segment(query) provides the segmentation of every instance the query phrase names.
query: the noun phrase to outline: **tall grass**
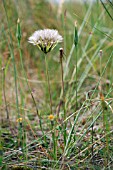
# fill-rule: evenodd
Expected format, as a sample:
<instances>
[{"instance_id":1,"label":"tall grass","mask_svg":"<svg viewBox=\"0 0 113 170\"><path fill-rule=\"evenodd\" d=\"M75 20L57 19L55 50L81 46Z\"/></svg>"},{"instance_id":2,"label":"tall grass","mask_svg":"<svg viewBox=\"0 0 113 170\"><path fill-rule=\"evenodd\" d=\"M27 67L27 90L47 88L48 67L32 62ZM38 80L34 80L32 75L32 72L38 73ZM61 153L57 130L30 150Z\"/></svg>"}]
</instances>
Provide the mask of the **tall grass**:
<instances>
[{"instance_id":1,"label":"tall grass","mask_svg":"<svg viewBox=\"0 0 113 170\"><path fill-rule=\"evenodd\" d=\"M2 12L0 16L2 26L0 29L1 38L0 45L0 51L1 57L0 62L1 84L0 93L1 115L0 150L1 154L0 161L1 169L14 169L18 168L31 169L113 169L113 145L112 141L113 137L113 118L112 120L113 109L112 98L113 92L112 88L113 84L112 72L113 60L113 35L111 11L112 7L112 0L106 4L99 1L90 4L86 3L80 4L76 2L67 2L63 1L59 4L50 3L44 0L24 1L21 0L17 2L12 0L8 1L3 0L0 9ZM28 44L28 38L35 30L44 28L57 29L64 38L64 42L57 47L45 57L36 47ZM77 20L77 28L73 25Z\"/></svg>"}]
</instances>

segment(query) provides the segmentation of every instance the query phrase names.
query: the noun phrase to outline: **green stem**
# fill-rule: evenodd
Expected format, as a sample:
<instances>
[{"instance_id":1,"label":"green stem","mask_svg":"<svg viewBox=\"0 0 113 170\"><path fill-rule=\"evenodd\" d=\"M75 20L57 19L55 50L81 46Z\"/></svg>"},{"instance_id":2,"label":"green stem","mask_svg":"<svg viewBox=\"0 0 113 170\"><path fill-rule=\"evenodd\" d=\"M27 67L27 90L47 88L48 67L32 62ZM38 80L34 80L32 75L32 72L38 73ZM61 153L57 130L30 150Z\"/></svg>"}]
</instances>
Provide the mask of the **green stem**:
<instances>
[{"instance_id":1,"label":"green stem","mask_svg":"<svg viewBox=\"0 0 113 170\"><path fill-rule=\"evenodd\" d=\"M51 121L51 125L52 129L51 128L52 132L52 136L53 144L53 148L54 160L57 160L57 143L55 134L54 123L55 122Z\"/></svg>"},{"instance_id":2,"label":"green stem","mask_svg":"<svg viewBox=\"0 0 113 170\"><path fill-rule=\"evenodd\" d=\"M7 118L9 121L9 113L7 105L6 95L5 90L5 68L2 68L3 82L3 93L5 105Z\"/></svg>"},{"instance_id":3,"label":"green stem","mask_svg":"<svg viewBox=\"0 0 113 170\"><path fill-rule=\"evenodd\" d=\"M52 99L51 92L50 83L49 74L48 67L47 56L45 54L45 62L46 70L46 74L48 86L49 95L50 101L50 105L51 115L53 113L52 110Z\"/></svg>"},{"instance_id":4,"label":"green stem","mask_svg":"<svg viewBox=\"0 0 113 170\"><path fill-rule=\"evenodd\" d=\"M92 130L91 128L92 132L92 135L91 133L92 137L92 145L91 149L92 157L92 162L94 158L93 159L94 155L94 143L93 145L94 141L94 127L93 129L94 125L93 123L92 125ZM93 121L93 114L92 116L92 123Z\"/></svg>"},{"instance_id":5,"label":"green stem","mask_svg":"<svg viewBox=\"0 0 113 170\"><path fill-rule=\"evenodd\" d=\"M75 50L76 50L76 64L75 62L76 66L76 112L77 110L78 105L77 98L77 70L78 72L77 67L77 46Z\"/></svg>"},{"instance_id":6,"label":"green stem","mask_svg":"<svg viewBox=\"0 0 113 170\"><path fill-rule=\"evenodd\" d=\"M76 55L75 61L76 71L76 98L75 96L76 102L75 100L76 104L76 113L78 108L77 93L77 72L78 74L77 65L77 47L75 45L75 51L76 49L75 53L76 52L75 56ZM76 135L74 133L74 142L76 139ZM74 117L74 121L76 118L76 114Z\"/></svg>"}]
</instances>

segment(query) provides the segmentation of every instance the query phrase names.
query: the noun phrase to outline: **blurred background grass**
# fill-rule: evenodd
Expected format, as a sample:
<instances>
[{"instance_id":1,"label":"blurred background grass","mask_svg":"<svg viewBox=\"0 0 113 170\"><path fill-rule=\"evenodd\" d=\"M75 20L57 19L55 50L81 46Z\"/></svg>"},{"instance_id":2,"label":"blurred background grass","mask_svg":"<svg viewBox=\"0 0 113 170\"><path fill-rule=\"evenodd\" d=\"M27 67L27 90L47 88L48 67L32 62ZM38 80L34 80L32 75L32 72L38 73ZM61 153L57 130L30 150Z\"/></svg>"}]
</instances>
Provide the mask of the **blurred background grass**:
<instances>
[{"instance_id":1,"label":"blurred background grass","mask_svg":"<svg viewBox=\"0 0 113 170\"><path fill-rule=\"evenodd\" d=\"M49 113L48 95L46 82L45 71L44 57L43 53L34 46L28 43L28 37L36 30L47 28L53 29L57 29L64 39L63 43L58 45L52 52L48 54L49 69L51 86L53 103L53 107L54 113L59 102L59 98L61 89L61 80L59 76L60 75L59 50L60 46L64 48L64 69L65 67L73 44L74 34L74 24L76 20L77 22L78 32L80 29L82 24L84 23L84 26L80 34L79 39L77 53L78 61L82 63L78 69L78 82L81 84L78 95L79 107L80 109L86 97L86 94L91 91L93 91L93 88L98 84L100 75L100 67L99 50L102 49L103 51L102 66L103 71L106 65L113 49L113 23L111 19L99 1L93 3L90 11L86 21L85 22L85 17L90 5L92 4L86 2L81 4L75 1L71 2L60 1L59 3L54 3L54 1L38 0L29 0L25 1L21 0L5 0L10 29L13 40L13 45L14 55L16 63L17 68L18 92L20 110L21 114L25 114L31 119L33 119L32 126L33 129L36 133L37 125L35 107L32 101L32 99L27 86L25 82L25 77L23 76L21 67L17 41L16 36L17 20L19 17L21 26L22 34L21 48L22 50L23 60L29 83L32 90L38 107L44 119L45 124L44 125L46 130L49 124L45 125L47 121L47 116ZM17 117L15 99L14 83L13 68L13 64L11 58L11 54L9 48L10 42L8 26L5 11L2 2L0 8L0 55L0 68L6 67L5 73L6 77L5 82L6 96L10 118L12 123L11 127L16 127L16 121ZM68 69L68 73L65 79L65 92L68 111L68 116L75 111L75 100L69 103L74 96L75 88L76 84L74 83L75 79L75 75L73 78L73 81L70 83L75 65L75 56L76 54L75 51L71 54L71 59L69 63ZM111 58L103 75L103 92L106 97L107 93L109 98L112 98L112 73L113 61ZM0 73L1 80L0 91L1 119L1 124L4 124L5 114L3 93L2 82L2 70ZM105 3L111 14L113 10L109 3ZM94 99L97 99L99 92L98 88L94 93ZM88 41L91 35L91 40L86 50L85 47ZM80 123L79 121L78 126L82 123L84 119L81 115ZM97 52L94 59L92 61L92 57L97 49ZM88 73L85 73L85 69L88 67L89 71ZM102 46L101 45L105 37L107 38ZM103 15L99 21L99 18L103 12ZM99 114L98 108L95 112ZM111 119L110 126L113 122ZM107 34L111 31L110 35ZM108 93L111 87L111 91Z\"/></svg>"}]
</instances>

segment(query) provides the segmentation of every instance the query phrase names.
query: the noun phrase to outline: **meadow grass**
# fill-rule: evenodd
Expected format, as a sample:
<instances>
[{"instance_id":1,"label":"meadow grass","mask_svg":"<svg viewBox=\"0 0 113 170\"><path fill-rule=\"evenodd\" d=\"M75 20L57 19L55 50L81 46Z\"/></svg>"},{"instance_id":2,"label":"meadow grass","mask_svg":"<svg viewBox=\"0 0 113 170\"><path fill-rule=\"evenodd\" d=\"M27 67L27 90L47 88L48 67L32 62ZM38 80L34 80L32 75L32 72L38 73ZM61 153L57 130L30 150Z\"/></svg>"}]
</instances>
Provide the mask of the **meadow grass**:
<instances>
[{"instance_id":1,"label":"meadow grass","mask_svg":"<svg viewBox=\"0 0 113 170\"><path fill-rule=\"evenodd\" d=\"M37 0L21 1L9 0L2 0L0 8L0 26L0 76L1 80L0 89L0 123L1 127L0 134L0 165L2 170L13 169L67 169L72 170L77 169L94 169L98 170L113 169L113 106L112 102L113 88L113 78L112 74L113 70L113 22L112 17L113 5L112 1L103 2L98 0L94 3L86 3L80 4L74 1L67 2L62 1L58 4L53 3L53 1ZM63 42L59 44L50 52L46 55L36 47L28 43L28 39L34 31L39 30L44 28L57 29L63 38Z\"/></svg>"}]
</instances>

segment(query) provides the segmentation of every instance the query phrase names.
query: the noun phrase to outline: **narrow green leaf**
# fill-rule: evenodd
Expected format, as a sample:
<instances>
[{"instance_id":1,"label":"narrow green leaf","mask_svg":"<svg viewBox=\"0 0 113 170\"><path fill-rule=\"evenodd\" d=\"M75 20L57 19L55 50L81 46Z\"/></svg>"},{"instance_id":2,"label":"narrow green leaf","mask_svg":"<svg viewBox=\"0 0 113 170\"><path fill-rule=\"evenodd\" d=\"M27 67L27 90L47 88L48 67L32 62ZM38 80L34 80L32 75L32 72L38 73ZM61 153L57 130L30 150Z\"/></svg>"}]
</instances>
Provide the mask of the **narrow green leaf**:
<instances>
[{"instance_id":1,"label":"narrow green leaf","mask_svg":"<svg viewBox=\"0 0 113 170\"><path fill-rule=\"evenodd\" d=\"M75 22L75 33L74 38L74 42L75 48L77 46L78 42L78 33L77 26L77 22Z\"/></svg>"}]
</instances>

